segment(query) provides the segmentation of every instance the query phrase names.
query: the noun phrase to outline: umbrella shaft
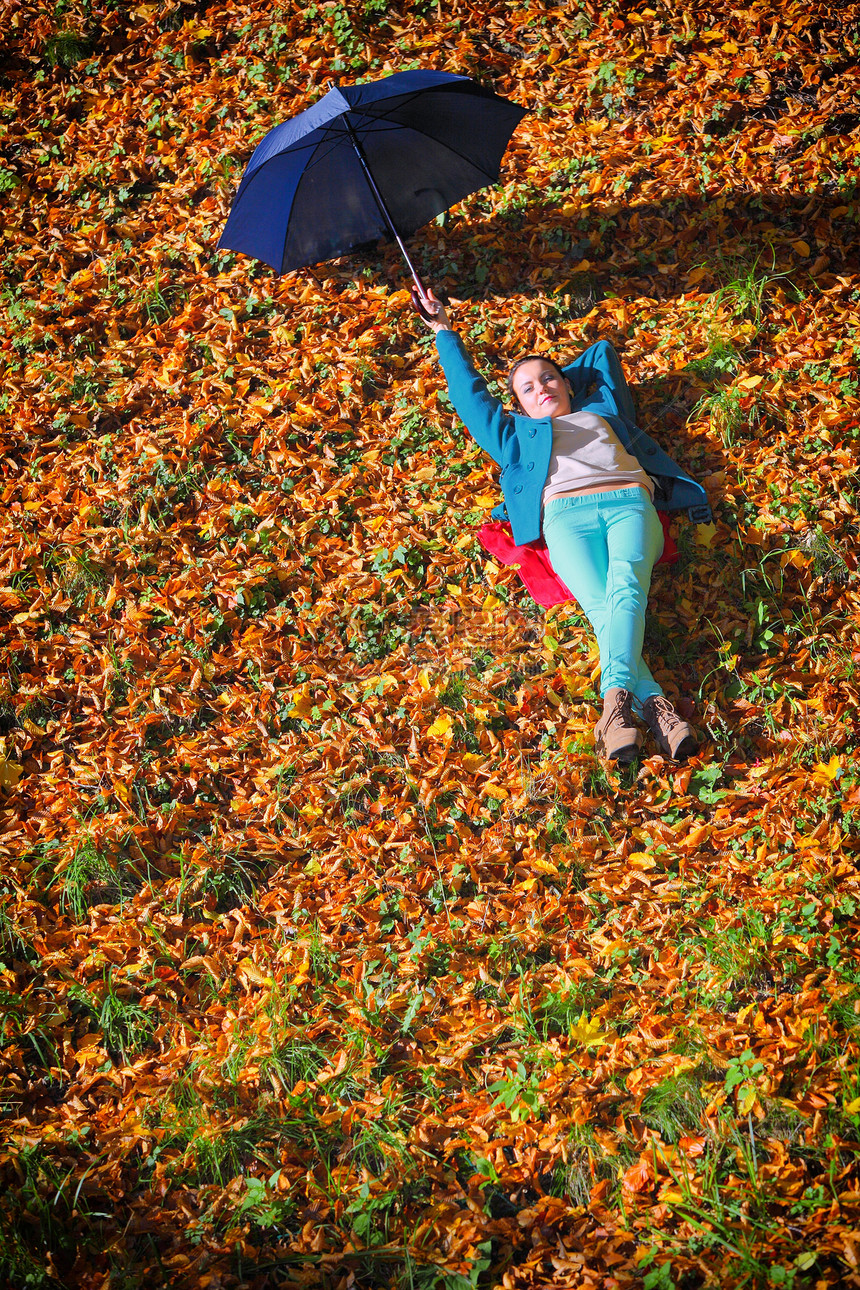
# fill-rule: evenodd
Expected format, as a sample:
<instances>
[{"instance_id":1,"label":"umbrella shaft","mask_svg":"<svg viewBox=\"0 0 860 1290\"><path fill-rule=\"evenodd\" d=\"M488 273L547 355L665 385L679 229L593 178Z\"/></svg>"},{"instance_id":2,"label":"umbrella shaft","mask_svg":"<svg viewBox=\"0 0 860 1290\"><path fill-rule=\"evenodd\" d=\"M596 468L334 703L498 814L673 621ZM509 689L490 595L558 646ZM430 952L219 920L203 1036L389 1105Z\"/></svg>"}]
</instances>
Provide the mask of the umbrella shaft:
<instances>
[{"instance_id":1,"label":"umbrella shaft","mask_svg":"<svg viewBox=\"0 0 860 1290\"><path fill-rule=\"evenodd\" d=\"M345 115L344 120L352 144L379 209L388 227L397 243L421 297L426 297L426 291L418 275L392 219L382 195L376 183L355 131L349 120Z\"/></svg>"}]
</instances>

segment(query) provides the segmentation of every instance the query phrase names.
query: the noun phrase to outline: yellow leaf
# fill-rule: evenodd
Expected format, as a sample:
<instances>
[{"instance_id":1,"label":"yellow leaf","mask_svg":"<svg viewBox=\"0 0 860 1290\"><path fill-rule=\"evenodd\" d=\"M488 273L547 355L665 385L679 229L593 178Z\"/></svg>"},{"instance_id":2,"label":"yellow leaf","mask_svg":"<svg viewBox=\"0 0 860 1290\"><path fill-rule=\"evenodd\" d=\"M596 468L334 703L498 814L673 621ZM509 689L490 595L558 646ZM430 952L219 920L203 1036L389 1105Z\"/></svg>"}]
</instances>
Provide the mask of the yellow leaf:
<instances>
[{"instance_id":1,"label":"yellow leaf","mask_svg":"<svg viewBox=\"0 0 860 1290\"><path fill-rule=\"evenodd\" d=\"M690 271L686 276L686 281L688 285L692 285L700 281L708 275L708 269L704 266L698 266Z\"/></svg>"},{"instance_id":2,"label":"yellow leaf","mask_svg":"<svg viewBox=\"0 0 860 1290\"><path fill-rule=\"evenodd\" d=\"M449 732L453 724L452 718L443 714L438 717L429 728L427 733L430 737L437 738L441 738Z\"/></svg>"},{"instance_id":3,"label":"yellow leaf","mask_svg":"<svg viewBox=\"0 0 860 1290\"><path fill-rule=\"evenodd\" d=\"M559 871L556 866L549 861L539 857L532 861L532 867L541 873L557 876Z\"/></svg>"},{"instance_id":4,"label":"yellow leaf","mask_svg":"<svg viewBox=\"0 0 860 1290\"><path fill-rule=\"evenodd\" d=\"M657 867L657 861L648 852L633 852L627 858L627 863L634 868L642 870L649 870Z\"/></svg>"},{"instance_id":5,"label":"yellow leaf","mask_svg":"<svg viewBox=\"0 0 860 1290\"><path fill-rule=\"evenodd\" d=\"M758 386L763 381L763 375L759 374L742 379L738 382L739 386L745 389L752 389Z\"/></svg>"},{"instance_id":6,"label":"yellow leaf","mask_svg":"<svg viewBox=\"0 0 860 1290\"><path fill-rule=\"evenodd\" d=\"M579 1021L571 1024L569 1030L570 1038L580 1047L590 1047L607 1042L608 1038L607 1034L602 1031L599 1023L591 1020L583 1013Z\"/></svg>"},{"instance_id":7,"label":"yellow leaf","mask_svg":"<svg viewBox=\"0 0 860 1290\"><path fill-rule=\"evenodd\" d=\"M476 705L471 710L471 714L474 720L485 724L489 722L491 714L488 708Z\"/></svg>"},{"instance_id":8,"label":"yellow leaf","mask_svg":"<svg viewBox=\"0 0 860 1290\"><path fill-rule=\"evenodd\" d=\"M850 1102L844 1104L843 1109L847 1114L856 1114L860 1113L860 1097L857 1097Z\"/></svg>"},{"instance_id":9,"label":"yellow leaf","mask_svg":"<svg viewBox=\"0 0 860 1290\"><path fill-rule=\"evenodd\" d=\"M835 781L841 773L843 768L843 763L840 757L834 754L828 764L818 763L814 766L813 771L814 777L820 781L823 779L829 782Z\"/></svg>"},{"instance_id":10,"label":"yellow leaf","mask_svg":"<svg viewBox=\"0 0 860 1290\"><path fill-rule=\"evenodd\" d=\"M706 524L698 524L696 527L696 533L695 540L698 545L707 548L711 547L717 530L713 521Z\"/></svg>"},{"instance_id":11,"label":"yellow leaf","mask_svg":"<svg viewBox=\"0 0 860 1290\"><path fill-rule=\"evenodd\" d=\"M754 1084L748 1083L744 1083L739 1087L737 1095L737 1103L739 1111L742 1115L746 1115L750 1114L754 1107L758 1098L758 1090Z\"/></svg>"},{"instance_id":12,"label":"yellow leaf","mask_svg":"<svg viewBox=\"0 0 860 1290\"><path fill-rule=\"evenodd\" d=\"M290 716L298 717L303 720L309 720L313 709L316 705L315 700L312 694L306 690L299 690L293 696L292 707L290 711Z\"/></svg>"},{"instance_id":13,"label":"yellow leaf","mask_svg":"<svg viewBox=\"0 0 860 1290\"><path fill-rule=\"evenodd\" d=\"M809 244L802 240L796 240L791 243L792 247L797 253L803 257L809 257L811 253Z\"/></svg>"},{"instance_id":14,"label":"yellow leaf","mask_svg":"<svg viewBox=\"0 0 860 1290\"><path fill-rule=\"evenodd\" d=\"M460 760L465 770L471 773L477 770L484 765L486 761L486 757L482 755L473 753L465 753Z\"/></svg>"},{"instance_id":15,"label":"yellow leaf","mask_svg":"<svg viewBox=\"0 0 860 1290\"><path fill-rule=\"evenodd\" d=\"M733 55L739 53L739 46L732 41L726 41L721 47L724 53L725 52Z\"/></svg>"},{"instance_id":16,"label":"yellow leaf","mask_svg":"<svg viewBox=\"0 0 860 1290\"><path fill-rule=\"evenodd\" d=\"M508 791L499 785L488 782L484 787L483 791L484 795L500 801L506 800L509 796Z\"/></svg>"},{"instance_id":17,"label":"yellow leaf","mask_svg":"<svg viewBox=\"0 0 860 1290\"><path fill-rule=\"evenodd\" d=\"M16 762L9 760L4 757L0 756L0 787L5 789L17 787L23 773L23 767Z\"/></svg>"},{"instance_id":18,"label":"yellow leaf","mask_svg":"<svg viewBox=\"0 0 860 1290\"><path fill-rule=\"evenodd\" d=\"M431 682L429 673L426 669L422 669L417 678L419 684L424 691L429 691L431 687Z\"/></svg>"},{"instance_id":19,"label":"yellow leaf","mask_svg":"<svg viewBox=\"0 0 860 1290\"><path fill-rule=\"evenodd\" d=\"M575 671L561 669L566 689L571 696L581 697L590 686L590 678Z\"/></svg>"},{"instance_id":20,"label":"yellow leaf","mask_svg":"<svg viewBox=\"0 0 860 1290\"><path fill-rule=\"evenodd\" d=\"M317 876L323 871L320 863L315 859L311 858L303 867L303 872L311 876Z\"/></svg>"},{"instance_id":21,"label":"yellow leaf","mask_svg":"<svg viewBox=\"0 0 860 1290\"><path fill-rule=\"evenodd\" d=\"M496 505L497 497L490 494L481 494L474 498L474 505L479 508L487 510L491 509Z\"/></svg>"},{"instance_id":22,"label":"yellow leaf","mask_svg":"<svg viewBox=\"0 0 860 1290\"><path fill-rule=\"evenodd\" d=\"M504 603L503 601L492 593L489 593L486 597L482 604L482 609L486 611L490 611L497 608Z\"/></svg>"},{"instance_id":23,"label":"yellow leaf","mask_svg":"<svg viewBox=\"0 0 860 1290\"><path fill-rule=\"evenodd\" d=\"M238 966L250 980L255 984L269 986L273 986L275 983L273 976L264 974L250 958L245 958L239 962Z\"/></svg>"}]
</instances>

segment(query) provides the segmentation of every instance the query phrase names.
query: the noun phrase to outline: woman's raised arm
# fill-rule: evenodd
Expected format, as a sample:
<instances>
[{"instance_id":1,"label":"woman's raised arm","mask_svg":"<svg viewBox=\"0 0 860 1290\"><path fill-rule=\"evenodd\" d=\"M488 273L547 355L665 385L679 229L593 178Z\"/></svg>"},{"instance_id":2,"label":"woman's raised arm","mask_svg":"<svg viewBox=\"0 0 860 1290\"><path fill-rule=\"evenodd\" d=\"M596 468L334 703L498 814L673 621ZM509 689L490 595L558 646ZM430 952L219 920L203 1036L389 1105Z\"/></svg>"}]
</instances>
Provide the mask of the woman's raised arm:
<instances>
[{"instance_id":1,"label":"woman's raised arm","mask_svg":"<svg viewBox=\"0 0 860 1290\"><path fill-rule=\"evenodd\" d=\"M419 310L427 326L435 333L437 349L447 382L449 396L456 412L480 447L490 455L497 464L503 464L504 445L514 428L513 418L490 392L485 381L476 370L460 338L452 328L444 306L429 289L425 297L416 299L416 309L419 303L424 307Z\"/></svg>"}]
</instances>

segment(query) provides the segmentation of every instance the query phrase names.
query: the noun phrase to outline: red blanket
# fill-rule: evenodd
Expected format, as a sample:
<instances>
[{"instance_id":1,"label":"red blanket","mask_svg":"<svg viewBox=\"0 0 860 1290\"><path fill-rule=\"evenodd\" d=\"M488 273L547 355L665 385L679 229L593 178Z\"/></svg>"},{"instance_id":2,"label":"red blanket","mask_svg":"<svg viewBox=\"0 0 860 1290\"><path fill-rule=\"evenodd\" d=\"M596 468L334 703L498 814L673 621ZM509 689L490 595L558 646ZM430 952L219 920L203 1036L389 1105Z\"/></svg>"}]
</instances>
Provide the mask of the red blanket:
<instances>
[{"instance_id":1,"label":"red blanket","mask_svg":"<svg viewBox=\"0 0 860 1290\"><path fill-rule=\"evenodd\" d=\"M535 601L545 608L576 599L553 570L546 545L542 538L524 546L518 546L514 543L510 524L502 521L489 521L478 530L477 536L484 548L501 564L508 565L518 564L520 578ZM677 547L669 531L670 517L666 512L658 511L665 535L664 550L657 563L674 564L678 559Z\"/></svg>"}]
</instances>

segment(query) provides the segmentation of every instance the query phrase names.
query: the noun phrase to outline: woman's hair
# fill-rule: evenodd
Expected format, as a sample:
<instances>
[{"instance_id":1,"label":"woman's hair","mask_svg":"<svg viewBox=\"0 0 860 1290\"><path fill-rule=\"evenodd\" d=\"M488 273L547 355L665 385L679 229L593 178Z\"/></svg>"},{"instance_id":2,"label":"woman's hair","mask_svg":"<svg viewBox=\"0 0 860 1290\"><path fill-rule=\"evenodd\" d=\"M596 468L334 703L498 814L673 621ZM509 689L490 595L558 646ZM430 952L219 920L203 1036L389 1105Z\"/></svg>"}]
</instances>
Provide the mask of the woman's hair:
<instances>
[{"instance_id":1,"label":"woman's hair","mask_svg":"<svg viewBox=\"0 0 860 1290\"><path fill-rule=\"evenodd\" d=\"M514 390L513 379L516 372L523 364L533 361L538 360L542 361L554 368L562 379L566 380L563 370L557 362L545 354L528 354L517 359L509 370L507 380L507 386L510 394L519 405L519 401Z\"/></svg>"}]
</instances>

